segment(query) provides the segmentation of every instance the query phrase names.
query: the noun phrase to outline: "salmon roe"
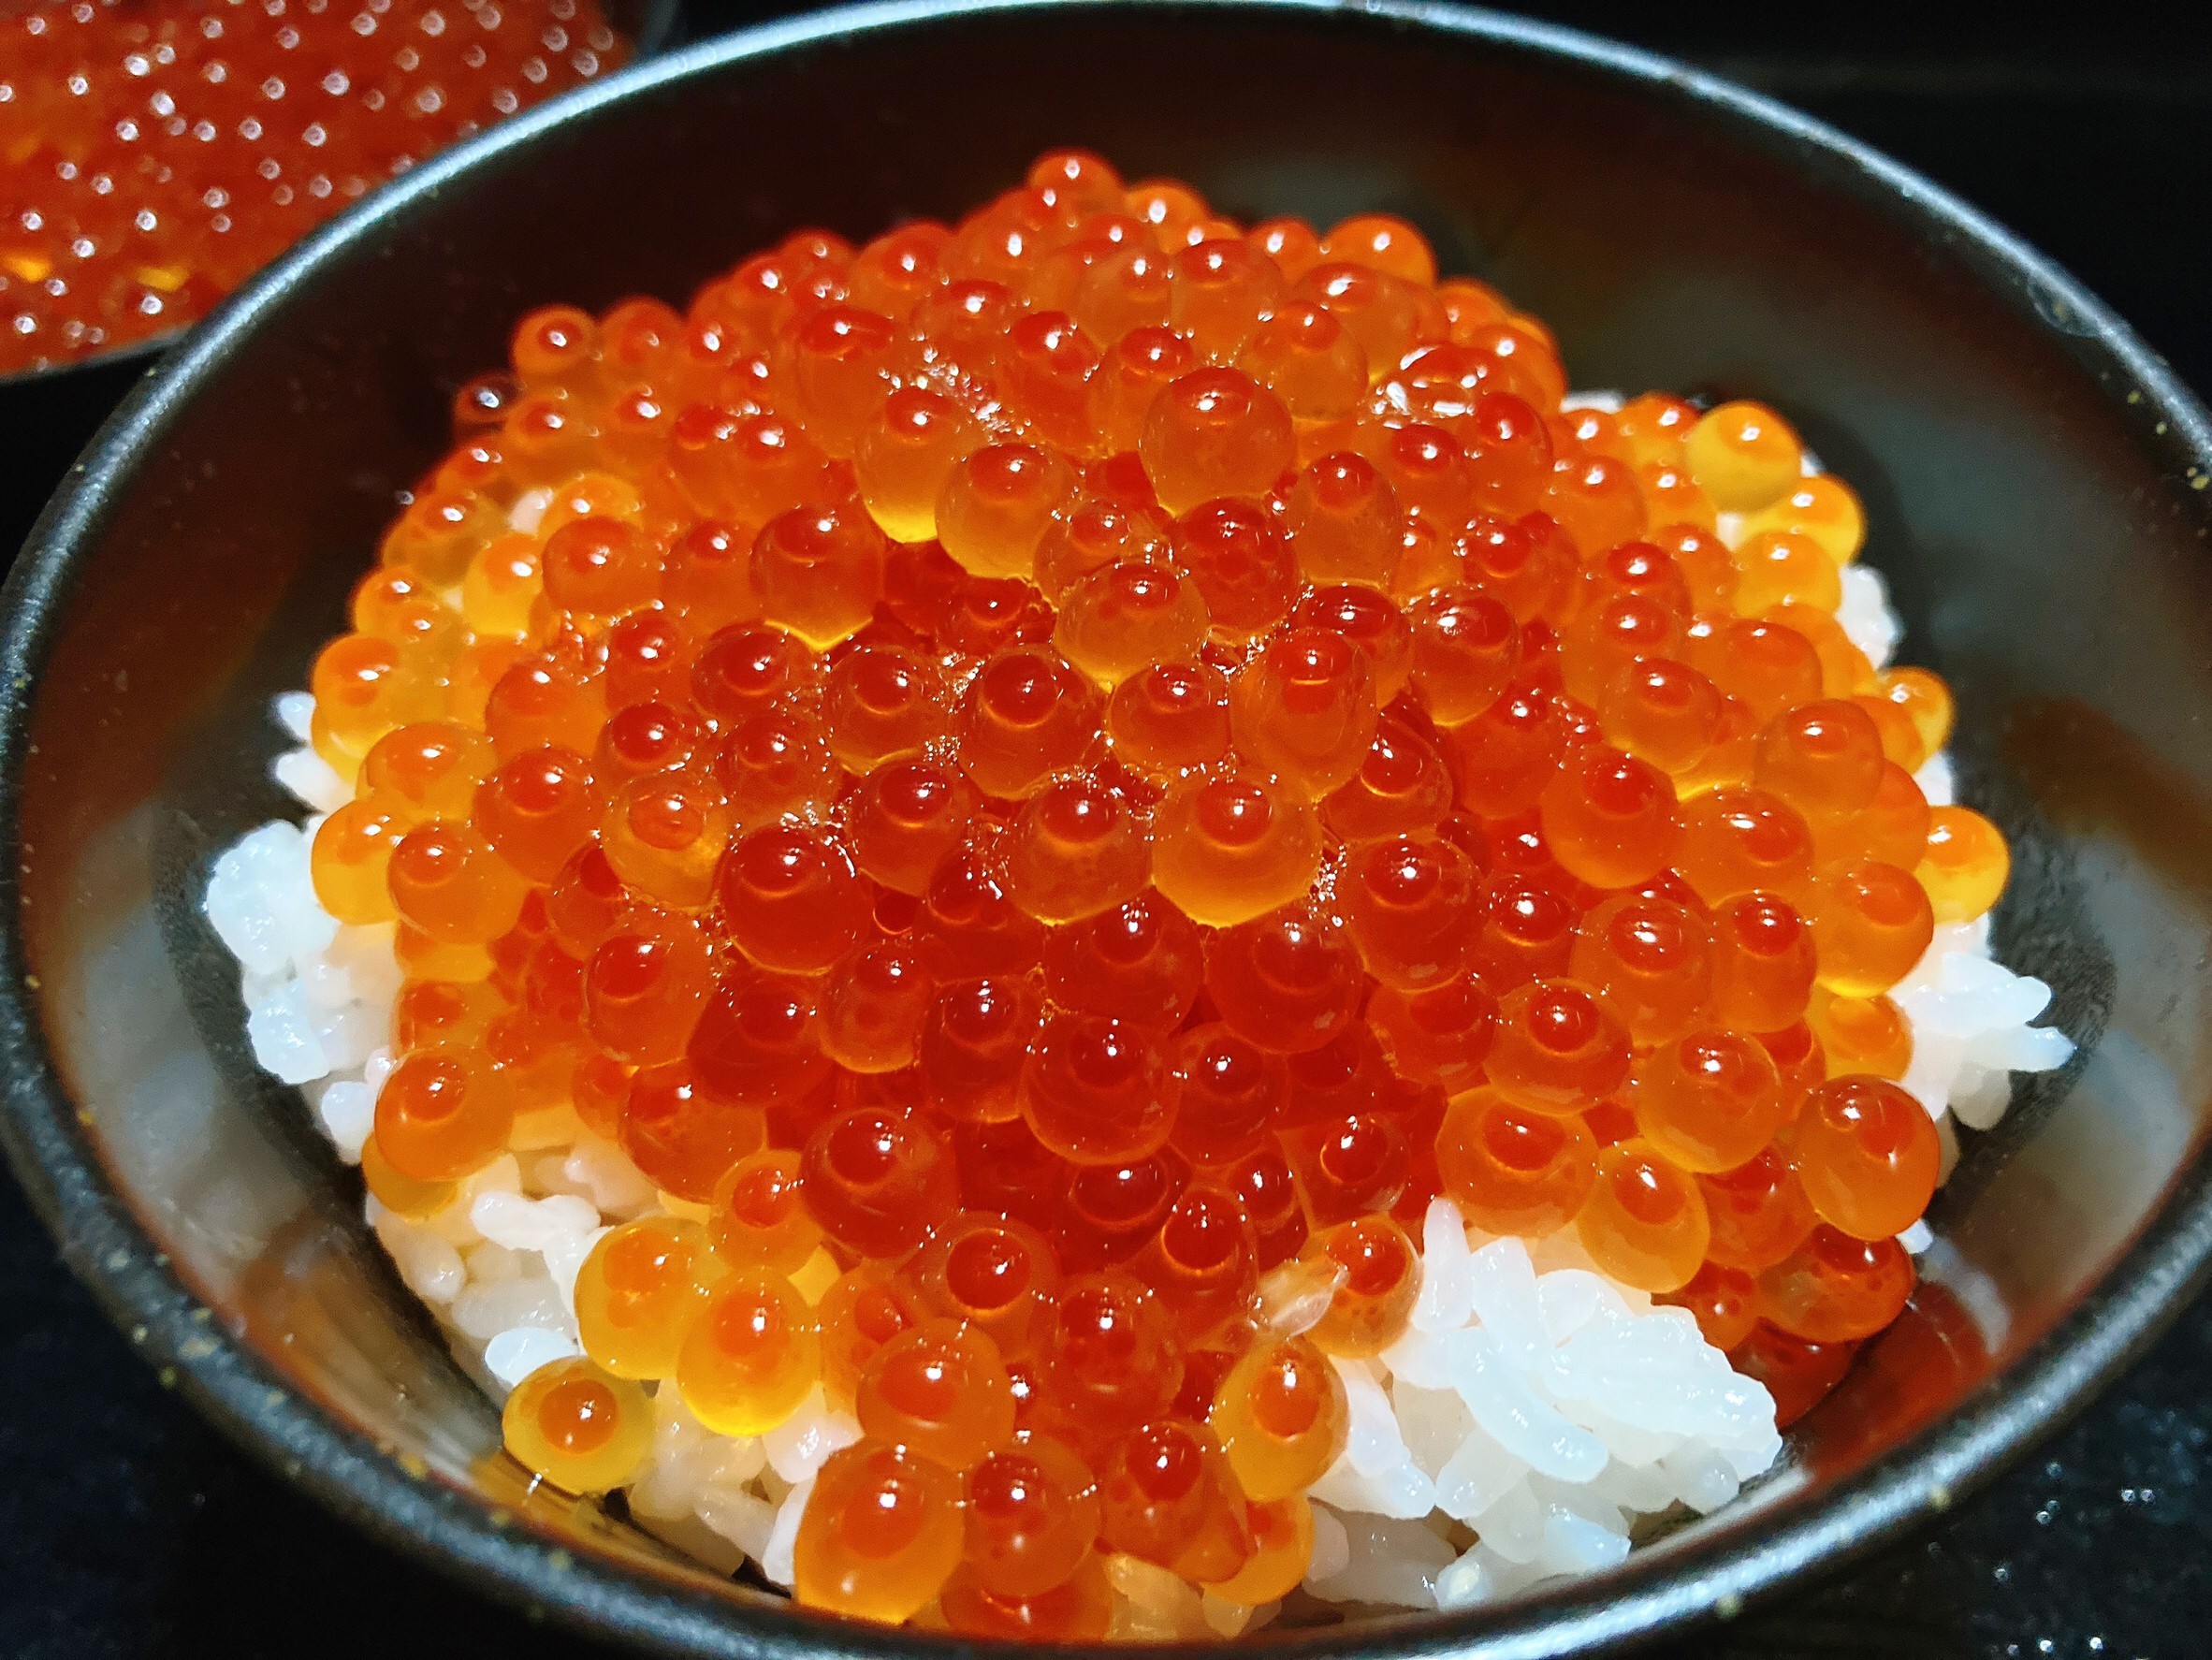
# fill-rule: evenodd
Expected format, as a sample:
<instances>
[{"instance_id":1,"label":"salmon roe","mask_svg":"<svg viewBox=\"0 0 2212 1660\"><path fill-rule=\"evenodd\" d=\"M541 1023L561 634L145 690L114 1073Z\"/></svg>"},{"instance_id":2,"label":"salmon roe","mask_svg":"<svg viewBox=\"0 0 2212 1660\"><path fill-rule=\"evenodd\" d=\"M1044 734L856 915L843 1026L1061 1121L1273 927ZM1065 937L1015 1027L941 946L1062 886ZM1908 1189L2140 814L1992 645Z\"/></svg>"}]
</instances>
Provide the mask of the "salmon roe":
<instances>
[{"instance_id":1,"label":"salmon roe","mask_svg":"<svg viewBox=\"0 0 2212 1660\"><path fill-rule=\"evenodd\" d=\"M422 0L371 6L153 6L141 0L36 0L7 10L0 82L8 109L9 142L0 149L0 198L8 204L0 237L0 375L90 356L188 325L302 233L427 156L503 117L619 66L629 51L596 0L519 0L443 7ZM600 325L573 308L547 308L517 341L517 367L525 385L594 371Z\"/></svg>"},{"instance_id":2,"label":"salmon roe","mask_svg":"<svg viewBox=\"0 0 2212 1660\"><path fill-rule=\"evenodd\" d=\"M637 1163L664 1203L600 1239L575 1281L586 1355L534 1374L509 1406L509 1446L545 1478L584 1493L618 1485L648 1384L724 1434L773 1432L819 1393L860 1436L822 1466L795 1540L798 1598L864 1619L1072 1640L1102 1630L1108 1555L1143 1561L1250 1606L1296 1585L1315 1545L1306 1496L1351 1434L1344 1374L1400 1341L1421 1292L1422 1258L1406 1225L1441 1196L1486 1232L1570 1239L1615 1281L1684 1303L1714 1342L1756 1357L1854 1344L1895 1316L1914 1275L1894 1238L1927 1207L1941 1155L1928 1117L1901 1087L1911 1031L1888 996L1943 926L1985 913L2008 866L1988 820L1926 802L1912 774L1948 731L1949 697L1931 675L1854 663L1832 612L1863 530L1854 496L1806 474L1795 433L1763 406L1641 398L1614 417L1569 410L1550 337L1476 284L1444 284L1417 228L1383 216L1241 232L1180 184L1125 185L1100 159L1067 152L959 227L907 226L861 249L807 232L707 285L686 321L644 302L525 320L507 381L465 402L459 449L390 531L348 633L317 660L315 746L357 789L314 839L316 892L347 923L395 926L409 983L365 1167L393 1210L427 1216L563 1102Z\"/></svg>"}]
</instances>

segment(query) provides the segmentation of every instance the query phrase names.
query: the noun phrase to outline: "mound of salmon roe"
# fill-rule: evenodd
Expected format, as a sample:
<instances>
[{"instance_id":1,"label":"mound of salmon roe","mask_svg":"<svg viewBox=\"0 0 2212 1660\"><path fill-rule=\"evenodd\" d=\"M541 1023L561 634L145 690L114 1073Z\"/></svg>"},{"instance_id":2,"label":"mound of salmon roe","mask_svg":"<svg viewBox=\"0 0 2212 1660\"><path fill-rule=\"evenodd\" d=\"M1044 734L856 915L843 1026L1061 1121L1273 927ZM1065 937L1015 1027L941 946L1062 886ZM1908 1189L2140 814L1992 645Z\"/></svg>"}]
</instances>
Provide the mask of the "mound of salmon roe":
<instances>
[{"instance_id":1,"label":"mound of salmon roe","mask_svg":"<svg viewBox=\"0 0 2212 1660\"><path fill-rule=\"evenodd\" d=\"M505 116L620 66L628 51L595 0L522 0L265 6L226 0L196 7L153 6L142 0L36 0L7 11L0 79L10 138L0 150L0 375L93 355L187 325L305 231L427 156ZM594 363L598 326L586 313L550 307L517 344L517 363L546 371ZM504 379L483 386L495 411L514 395Z\"/></svg>"},{"instance_id":2,"label":"mound of salmon roe","mask_svg":"<svg viewBox=\"0 0 2212 1660\"><path fill-rule=\"evenodd\" d=\"M685 317L649 301L524 321L509 381L462 400L460 445L412 500L315 675L315 748L357 793L316 835L313 878L333 915L399 934L401 1029L363 1163L385 1203L417 1216L565 1105L629 1153L666 1202L600 1239L575 1285L586 1354L517 1391L509 1444L534 1471L582 1493L616 1485L646 1384L722 1434L770 1433L819 1392L862 1436L823 1464L796 1537L796 1594L813 1607L985 1636L1094 1638L1104 1626L1106 1556L1132 1557L1250 1605L1298 1583L1316 1536L1306 1497L1351 1435L1344 1375L1400 1340L1423 1274L1409 1223L1443 1196L1485 1232L1568 1239L1617 1282L1689 1306L1711 1339L1766 1367L1855 1343L1894 1316L1914 1280L1896 1236L1926 1208L1941 1158L1930 1120L1902 1086L1912 1032L1889 995L1934 936L1993 904L2008 866L2002 835L1976 813L1928 805L1912 774L1948 733L1949 695L1921 670L1874 675L1832 616L1864 524L1769 409L1640 398L1613 418L1564 410L1556 348L1471 284L1444 284L1417 229L1388 217L1243 232L1179 184L1125 185L1100 159L1070 152L960 226L907 226L861 249L807 231L707 285Z\"/></svg>"}]
</instances>

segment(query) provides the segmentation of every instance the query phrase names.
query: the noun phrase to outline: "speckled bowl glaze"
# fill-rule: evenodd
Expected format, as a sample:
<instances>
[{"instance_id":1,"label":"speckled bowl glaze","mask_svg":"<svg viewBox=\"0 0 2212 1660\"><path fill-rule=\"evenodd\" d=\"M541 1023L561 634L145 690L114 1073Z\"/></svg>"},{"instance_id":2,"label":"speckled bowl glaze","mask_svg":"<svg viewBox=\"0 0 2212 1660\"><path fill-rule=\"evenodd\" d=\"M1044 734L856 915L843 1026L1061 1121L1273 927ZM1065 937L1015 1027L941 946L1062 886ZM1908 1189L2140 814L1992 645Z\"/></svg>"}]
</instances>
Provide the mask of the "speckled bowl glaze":
<instances>
[{"instance_id":1,"label":"speckled bowl glaze","mask_svg":"<svg viewBox=\"0 0 2212 1660\"><path fill-rule=\"evenodd\" d=\"M0 1024L8 1153L69 1258L144 1355L241 1444L366 1528L510 1601L668 1654L767 1657L945 1651L941 1638L831 1624L702 1571L596 1506L526 1493L488 1404L457 1368L359 1221L359 1192L289 1092L255 1074L241 1045L235 975L196 910L209 853L284 805L267 780L269 696L300 682L403 487L440 451L451 388L498 358L517 313L557 297L600 307L633 290L678 298L745 253L806 222L863 238L904 214L955 215L1054 144L1096 147L1129 173L1186 176L1235 215L1388 209L1420 224L1448 268L1491 279L1555 326L1580 385L1670 387L1772 400L1859 489L1909 632L1906 650L1957 687L1967 789L2015 838L2016 881L1996 925L2001 954L2050 983L2080 1055L1972 1144L1931 1213L1930 1289L1791 1437L1785 1466L1720 1515L1678 1528L1611 1572L1479 1611L1259 1633L1254 1645L1347 1654L1584 1653L1718 1616L1937 1514L2065 1418L2182 1303L2212 1255L2212 1185L2202 1151L2212 1092L2212 588L2206 415L2120 322L2045 261L1924 181L1791 111L1675 65L1510 18L1409 4L925 4L821 15L714 42L636 69L441 157L307 241L176 350L109 423L41 523L9 582L0 678L0 813L18 854L1 874Z\"/></svg>"}]
</instances>

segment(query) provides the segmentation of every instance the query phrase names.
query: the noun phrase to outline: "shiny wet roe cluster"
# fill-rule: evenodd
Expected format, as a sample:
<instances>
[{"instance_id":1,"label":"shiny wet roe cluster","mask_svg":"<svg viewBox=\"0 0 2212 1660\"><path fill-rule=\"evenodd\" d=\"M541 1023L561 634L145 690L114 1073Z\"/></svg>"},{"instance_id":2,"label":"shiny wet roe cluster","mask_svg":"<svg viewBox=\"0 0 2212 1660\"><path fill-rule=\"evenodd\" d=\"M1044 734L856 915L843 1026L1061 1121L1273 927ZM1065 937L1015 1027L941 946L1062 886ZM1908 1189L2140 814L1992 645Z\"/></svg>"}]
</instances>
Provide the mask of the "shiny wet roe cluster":
<instances>
[{"instance_id":1,"label":"shiny wet roe cluster","mask_svg":"<svg viewBox=\"0 0 2212 1660\"><path fill-rule=\"evenodd\" d=\"M1550 334L1480 283L1441 281L1419 233L1391 217L1237 226L1177 182L1126 185L1097 157L1061 153L956 227L911 224L862 247L806 231L705 287L683 313L651 299L528 315L504 371L462 388L456 447L411 499L313 675L315 748L358 792L314 837L315 891L342 922L394 922L406 983L363 1170L384 1205L424 1216L538 1114L572 1109L663 1190L663 1210L607 1232L575 1288L585 1357L545 1366L508 1399L507 1447L535 1473L577 1493L621 1487L650 1445L650 1384L730 1435L772 1429L821 1387L864 1433L824 1465L797 1536L798 1599L859 1617L1059 1639L1103 1634L1107 1552L1133 1555L1254 1606L1298 1585L1315 1536L1306 1491L1346 1446L1347 1400L1331 1358L1377 1355L1404 1330L1421 1271L1408 1226L1439 1193L1491 1234L1572 1235L1616 1282L1675 1301L1794 1417L1905 1303L1914 1270L1899 1244L1938 1181L1938 1133L1899 1078L1911 1030L1887 997L1945 923L1986 910L2005 881L2006 845L1984 818L1926 801L1913 776L1945 743L1951 700L1933 675L1875 672L1835 619L1862 516L1769 408L1646 395L1611 413L1572 407Z\"/></svg>"},{"instance_id":2,"label":"shiny wet roe cluster","mask_svg":"<svg viewBox=\"0 0 2212 1660\"><path fill-rule=\"evenodd\" d=\"M628 51L595 0L203 0L187 6L151 0L33 0L0 9L0 375L93 355L189 324L300 235L400 171L487 124L619 66Z\"/></svg>"}]
</instances>

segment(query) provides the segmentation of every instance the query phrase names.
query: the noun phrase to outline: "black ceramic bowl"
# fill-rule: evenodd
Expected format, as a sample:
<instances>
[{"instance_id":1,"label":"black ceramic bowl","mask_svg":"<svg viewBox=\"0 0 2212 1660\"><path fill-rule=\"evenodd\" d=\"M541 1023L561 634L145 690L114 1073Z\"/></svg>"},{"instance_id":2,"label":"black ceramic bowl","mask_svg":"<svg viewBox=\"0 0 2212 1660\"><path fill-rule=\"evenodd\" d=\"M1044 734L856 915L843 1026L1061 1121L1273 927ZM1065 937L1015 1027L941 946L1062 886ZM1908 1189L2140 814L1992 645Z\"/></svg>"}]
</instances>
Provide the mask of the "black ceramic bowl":
<instances>
[{"instance_id":1,"label":"black ceramic bowl","mask_svg":"<svg viewBox=\"0 0 2212 1660\"><path fill-rule=\"evenodd\" d=\"M1235 215L1390 209L1422 225L1448 268L1491 279L1556 326L1579 385L1687 388L1770 399L1861 491L1918 659L1957 686L1964 771L2018 852L1997 937L2006 959L2052 982L2081 1057L2028 1087L2000 1130L1971 1144L1934 1210L1929 1287L1791 1441L1787 1465L1723 1514L1678 1530L1614 1572L1482 1612L1260 1636L1260 1644L1343 1652L1579 1652L1713 1615L1941 1512L2082 1403L2190 1294L2212 1248L2204 1134L2212 1085L2211 596L2205 413L2122 325L2050 265L1924 182L1794 113L1675 66L1549 28L1431 5L930 3L809 18L704 46L519 120L435 162L310 240L188 341L109 424L11 576L0 677L0 812L18 856L1 873L0 1026L8 1152L66 1254L145 1355L240 1443L366 1527L512 1601L670 1653L757 1656L941 1647L934 1638L825 1624L701 1571L593 1506L532 1497L497 1458L496 1414L454 1365L358 1221L358 1193L286 1091L255 1075L241 1051L233 970L196 918L210 852L284 806L266 782L269 696L299 683L403 487L440 451L451 387L498 359L517 312L556 297L601 307L636 289L677 298L747 252L807 222L862 238L904 214L955 215L1054 144L1094 146L1128 172L1186 175Z\"/></svg>"},{"instance_id":2,"label":"black ceramic bowl","mask_svg":"<svg viewBox=\"0 0 2212 1660\"><path fill-rule=\"evenodd\" d=\"M39 496L54 483L134 383L182 333L171 331L84 359L0 376L0 431L10 433L10 489L0 497L0 561L12 556L36 513ZM681 0L608 0L607 14L632 40L633 58L641 60L666 51L680 35Z\"/></svg>"}]
</instances>

